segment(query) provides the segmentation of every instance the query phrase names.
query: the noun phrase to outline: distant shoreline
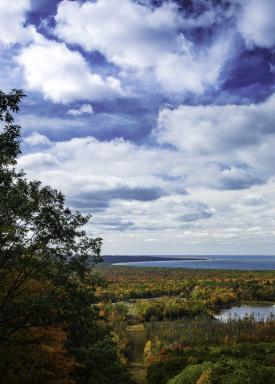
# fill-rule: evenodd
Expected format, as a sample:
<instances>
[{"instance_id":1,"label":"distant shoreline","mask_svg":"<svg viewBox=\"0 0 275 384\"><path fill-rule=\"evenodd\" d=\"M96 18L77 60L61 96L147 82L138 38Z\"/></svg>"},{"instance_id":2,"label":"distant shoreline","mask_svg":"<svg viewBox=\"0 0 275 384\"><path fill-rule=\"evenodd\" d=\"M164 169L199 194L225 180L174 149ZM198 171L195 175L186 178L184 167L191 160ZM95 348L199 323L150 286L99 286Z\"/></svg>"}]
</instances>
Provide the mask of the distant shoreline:
<instances>
[{"instance_id":1,"label":"distant shoreline","mask_svg":"<svg viewBox=\"0 0 275 384\"><path fill-rule=\"evenodd\" d=\"M123 256L115 255L113 256L109 255L105 255L107 256L103 256L103 259L104 263L111 264L127 263L136 262L141 262L162 261L204 261L209 260L209 258L195 257L175 257L147 256Z\"/></svg>"},{"instance_id":2,"label":"distant shoreline","mask_svg":"<svg viewBox=\"0 0 275 384\"><path fill-rule=\"evenodd\" d=\"M246 270L257 271L264 270L275 271L275 256L236 256L238 255L230 256L226 255L216 256L205 255L191 256L179 255L181 256L173 255L132 255L108 255L103 256L106 266L111 265L138 267L165 268L182 269L180 268L189 269L209 269L232 270Z\"/></svg>"}]
</instances>

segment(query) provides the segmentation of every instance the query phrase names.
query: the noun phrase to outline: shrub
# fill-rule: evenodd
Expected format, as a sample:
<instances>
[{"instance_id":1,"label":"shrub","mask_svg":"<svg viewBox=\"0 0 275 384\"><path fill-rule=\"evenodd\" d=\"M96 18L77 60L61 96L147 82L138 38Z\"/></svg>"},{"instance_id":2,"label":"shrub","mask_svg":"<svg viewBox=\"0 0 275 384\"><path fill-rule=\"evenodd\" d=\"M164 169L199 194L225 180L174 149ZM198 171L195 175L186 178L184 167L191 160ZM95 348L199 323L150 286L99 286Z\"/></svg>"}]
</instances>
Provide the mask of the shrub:
<instances>
[{"instance_id":1,"label":"shrub","mask_svg":"<svg viewBox=\"0 0 275 384\"><path fill-rule=\"evenodd\" d=\"M265 367L254 361L245 359L222 359L215 363L205 362L201 364L188 366L178 375L168 382L168 384L223 384L274 384L275 380L275 369Z\"/></svg>"},{"instance_id":2,"label":"shrub","mask_svg":"<svg viewBox=\"0 0 275 384\"><path fill-rule=\"evenodd\" d=\"M147 372L147 379L149 384L166 384L169 379L186 367L186 361L184 361L182 357L176 357L171 359L157 362L155 362L148 367Z\"/></svg>"}]
</instances>

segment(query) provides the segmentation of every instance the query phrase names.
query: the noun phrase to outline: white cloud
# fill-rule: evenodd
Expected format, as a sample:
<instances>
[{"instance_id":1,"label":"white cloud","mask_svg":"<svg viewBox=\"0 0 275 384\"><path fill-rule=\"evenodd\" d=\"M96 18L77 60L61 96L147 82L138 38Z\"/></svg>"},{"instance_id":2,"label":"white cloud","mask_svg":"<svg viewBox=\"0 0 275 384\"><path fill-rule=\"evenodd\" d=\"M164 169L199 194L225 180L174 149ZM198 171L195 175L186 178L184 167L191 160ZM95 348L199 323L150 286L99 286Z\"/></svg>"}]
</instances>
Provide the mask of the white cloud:
<instances>
[{"instance_id":1,"label":"white cloud","mask_svg":"<svg viewBox=\"0 0 275 384\"><path fill-rule=\"evenodd\" d=\"M79 116L83 114L93 114L94 112L93 108L91 104L84 104L78 108L73 108L68 110L67 113L69 115L75 116Z\"/></svg>"},{"instance_id":2,"label":"white cloud","mask_svg":"<svg viewBox=\"0 0 275 384\"><path fill-rule=\"evenodd\" d=\"M49 131L54 131L58 130L60 131L73 130L71 129L77 130L84 127L86 125L82 120L76 119L55 117L39 116L35 114L23 114L20 116L18 116L18 122L22 127L24 134L30 133L34 131L38 131L42 132Z\"/></svg>"},{"instance_id":3,"label":"white cloud","mask_svg":"<svg viewBox=\"0 0 275 384\"><path fill-rule=\"evenodd\" d=\"M186 41L182 36L181 41L181 52L175 53L169 53L159 58L159 61L156 67L156 76L163 89L170 93L193 92L197 94L201 94L209 87L217 87L220 75L227 59L231 44L231 35L229 35L217 40L208 47L199 49Z\"/></svg>"},{"instance_id":4,"label":"white cloud","mask_svg":"<svg viewBox=\"0 0 275 384\"><path fill-rule=\"evenodd\" d=\"M242 3L242 9L239 14L238 21L238 27L240 32L243 36L245 40L248 47L258 46L262 47L271 48L275 46L275 4L274 0L246 0Z\"/></svg>"},{"instance_id":5,"label":"white cloud","mask_svg":"<svg viewBox=\"0 0 275 384\"><path fill-rule=\"evenodd\" d=\"M202 244L212 251L218 244L227 245L223 250L224 254L237 242L260 245L269 239L274 228L274 214L275 179L271 179L268 183L254 185L249 189L227 189L217 188L213 183L223 171L219 169L212 170L207 159L184 153L181 149L176 150L139 146L123 140L99 141L93 138L85 137L62 142L50 143L50 147L20 157L18 166L24 168L29 178L37 178L63 191L72 207L95 214L90 227L93 232L103 236L110 241L111 251L128 252L130 244L138 249L140 241L152 238L157 238L158 250L164 249L169 253L170 247L176 252L189 251L196 244ZM261 226L261 231L251 229ZM233 170L223 172L232 174ZM211 179L212 186L208 184ZM188 194L183 193L187 189Z\"/></svg>"},{"instance_id":6,"label":"white cloud","mask_svg":"<svg viewBox=\"0 0 275 384\"><path fill-rule=\"evenodd\" d=\"M30 45L22 49L21 52L17 58L17 62L22 66L27 87L30 90L42 92L45 98L54 101L52 102L67 103L79 100L95 100L110 99L124 95L120 82L116 78L109 76L104 79L100 75L92 73L87 62L79 52L69 50L65 44L52 41L46 39L41 35L33 31L34 42Z\"/></svg>"},{"instance_id":7,"label":"white cloud","mask_svg":"<svg viewBox=\"0 0 275 384\"><path fill-rule=\"evenodd\" d=\"M155 64L158 60L163 51L177 47L176 35L180 20L178 16L176 4L171 3L167 3L155 10L137 3L130 0L121 0L118 8L116 0L99 0L95 2L86 1L85 3L72 2L64 0L59 4L56 19L57 24L56 29L56 34L67 42L80 44L86 51L98 50L104 53L110 61L121 66L137 67L143 69ZM108 20L108 28L102 28L102 20Z\"/></svg>"},{"instance_id":8,"label":"white cloud","mask_svg":"<svg viewBox=\"0 0 275 384\"><path fill-rule=\"evenodd\" d=\"M156 175L160 166L163 171L169 172L170 165L165 161L169 157L170 159L169 164L174 158L175 154L167 150L162 153L167 157L159 160L159 151L157 150L137 146L124 140L116 140L108 142L101 142L91 137L85 138L76 138L69 141L52 144L51 148L41 153L46 153L51 155L61 166L57 171L64 172L64 188L61 188L67 193L75 193L76 190L83 192L100 189L104 190L124 187L135 188L144 187L148 188L155 187L169 189L169 181L165 181ZM25 160L29 165L33 154L27 155L20 157L20 166L26 167ZM50 180L52 184L58 185L63 178L62 178L54 172L53 177L58 176ZM36 163L34 160L30 172L36 173ZM76 178L72 179L69 175L73 172ZM43 175L42 179L46 181Z\"/></svg>"},{"instance_id":9,"label":"white cloud","mask_svg":"<svg viewBox=\"0 0 275 384\"><path fill-rule=\"evenodd\" d=\"M274 118L275 96L273 95L263 103L246 105L226 105L190 106L182 105L175 109L166 108L160 111L158 125L154 132L155 139L161 144L169 144L176 148L185 160L184 166L178 164L181 173L185 178L188 185L194 187L200 185L207 185L221 190L225 189L240 190L265 183L270 177L274 176L274 170L272 166L275 160L274 149L275 137Z\"/></svg>"},{"instance_id":10,"label":"white cloud","mask_svg":"<svg viewBox=\"0 0 275 384\"><path fill-rule=\"evenodd\" d=\"M17 0L13 1L7 0L0 0L0 41L5 45L10 45L19 42L25 42L29 39L28 31L24 27L26 11L30 10L31 6L30 0Z\"/></svg>"},{"instance_id":11,"label":"white cloud","mask_svg":"<svg viewBox=\"0 0 275 384\"><path fill-rule=\"evenodd\" d=\"M118 218L125 223L132 223L138 228L154 229L154 226L165 228L178 228L184 225L192 225L201 220L209 220L216 211L198 201L194 201L187 195L181 182L167 177L170 173L171 167L179 160L179 156L172 151L141 147L122 140L103 142L88 137L81 139L73 139L69 141L53 143L49 149L42 151L21 156L19 160L19 167L23 167L30 177L35 177L64 191L72 205L81 209L99 212L99 224L117 223ZM165 211L165 218L160 219ZM116 211L121 209L119 216Z\"/></svg>"},{"instance_id":12,"label":"white cloud","mask_svg":"<svg viewBox=\"0 0 275 384\"><path fill-rule=\"evenodd\" d=\"M199 48L189 42L180 31L183 28L190 28L201 23L201 18L191 19L185 18L179 11L178 6L172 2L165 2L157 8L129 0L122 0L118 8L116 0L98 0L94 2L88 1L81 3L64 0L59 4L56 19L57 25L55 31L58 37L69 43L78 44L88 51L98 50L104 54L109 61L119 66L124 70L133 69L137 71L148 70L152 71L157 81L165 91L173 94L192 92L200 94L208 87L216 86L220 75L229 53L231 46L232 35L229 33L221 39L214 40L204 48ZM206 22L210 25L213 21L213 10L208 10L206 14ZM108 28L102 28L102 19L108 20Z\"/></svg>"},{"instance_id":13,"label":"white cloud","mask_svg":"<svg viewBox=\"0 0 275 384\"><path fill-rule=\"evenodd\" d=\"M38 133L39 132L33 132L32 134L24 139L24 142L31 146L48 145L50 145L50 141L47 137L43 135Z\"/></svg>"},{"instance_id":14,"label":"white cloud","mask_svg":"<svg viewBox=\"0 0 275 384\"><path fill-rule=\"evenodd\" d=\"M244 204L251 206L256 206L264 204L266 202L263 196L259 195L249 194L250 195L245 195L242 199Z\"/></svg>"},{"instance_id":15,"label":"white cloud","mask_svg":"<svg viewBox=\"0 0 275 384\"><path fill-rule=\"evenodd\" d=\"M35 168L39 174L43 169L47 169L47 173L48 172L52 170L59 165L59 162L57 158L50 153L40 152L35 152L37 153L32 153L25 156L20 160L20 158L18 162L19 166L21 166L21 165L26 169L31 169ZM33 179L34 179L38 178L33 174L32 175ZM41 180L43 180L43 177L40 177Z\"/></svg>"},{"instance_id":16,"label":"white cloud","mask_svg":"<svg viewBox=\"0 0 275 384\"><path fill-rule=\"evenodd\" d=\"M42 179L61 188L66 194L73 195L77 189L81 195L78 200L79 204L90 199L94 202L117 200L121 198L137 200L139 204L159 199L163 201L169 196L184 195L185 189L193 195L197 189L206 188L213 190L221 190L241 191L262 186L274 176L273 165L275 160L274 149L275 135L273 122L274 108L274 96L259 105L199 106L195 107L183 106L173 110L165 109L160 112L159 125L155 133L156 139L162 144L172 144L176 149L151 148L143 146L139 147L131 143L121 140L101 142L92 138L74 139L70 141L53 144L48 151L42 151L43 155L37 163L34 154L23 156L20 161L25 168L24 160L35 176L39 173L36 167L43 168ZM61 164L49 173L41 160L46 153L47 164ZM195 219L207 216L207 210L202 209L191 216ZM66 120L57 122L53 121L53 126L66 124ZM102 191L102 199L96 194ZM73 172L74 178L69 177ZM43 125L48 124L44 120Z\"/></svg>"},{"instance_id":17,"label":"white cloud","mask_svg":"<svg viewBox=\"0 0 275 384\"><path fill-rule=\"evenodd\" d=\"M164 109L159 113L158 127L155 131L155 137L159 143L168 143L175 146L187 154L190 153L207 156L227 153L236 149L260 143L263 136L275 134L274 121L275 94L264 102L259 104L239 105L224 105L192 106L182 105L175 109Z\"/></svg>"},{"instance_id":18,"label":"white cloud","mask_svg":"<svg viewBox=\"0 0 275 384\"><path fill-rule=\"evenodd\" d=\"M148 252L187 252L195 249L198 253L220 251L224 253L242 243L243 250L253 246L254 252L274 248L275 186L275 134L274 121L275 95L260 104L236 105L180 106L174 109L165 108L159 112L158 126L150 140L150 146L120 140L100 141L92 137L80 138L57 142L50 141L45 134L50 131L53 138L68 137L74 132L95 134L105 126L126 126L132 130L133 118L123 114L99 113L94 116L95 124L88 126L87 119L70 117L93 113L93 101L111 99L125 95L120 81L112 76L95 74L93 68L78 50L79 46L88 52L100 51L109 63L100 68L107 73L114 63L120 70L119 77L140 95L145 89L164 92L165 96L189 93L202 94L210 87L217 88L223 79L223 71L238 49L233 46L236 28L244 38L248 48L261 47L274 48L274 1L234 0L229 8L201 0L196 0L198 13L179 12L178 7L173 1L164 1L160 7L153 7L151 1L120 0L119 5L116 0L73 1L59 1L55 33L60 40L48 40L31 26L25 26L26 12L31 8L28 0L9 1L1 0L0 5L0 42L6 47L18 42L22 45L6 49L8 59L1 58L3 77L13 78L19 85L22 72L28 89L41 92L46 99L65 104L76 101L67 108L67 117L22 114L18 118L23 127L23 149L29 152L20 157L18 166L24 168L30 178L40 179L64 192L71 207L94 214L92 231L105 237L104 242L110 244L110 252L144 252L144 243L148 245ZM190 42L193 29L208 27L215 32L202 41ZM20 66L15 68L12 56L19 51L17 62ZM50 27L44 19L40 31ZM31 3L40 10L35 0Z\"/></svg>"}]
</instances>

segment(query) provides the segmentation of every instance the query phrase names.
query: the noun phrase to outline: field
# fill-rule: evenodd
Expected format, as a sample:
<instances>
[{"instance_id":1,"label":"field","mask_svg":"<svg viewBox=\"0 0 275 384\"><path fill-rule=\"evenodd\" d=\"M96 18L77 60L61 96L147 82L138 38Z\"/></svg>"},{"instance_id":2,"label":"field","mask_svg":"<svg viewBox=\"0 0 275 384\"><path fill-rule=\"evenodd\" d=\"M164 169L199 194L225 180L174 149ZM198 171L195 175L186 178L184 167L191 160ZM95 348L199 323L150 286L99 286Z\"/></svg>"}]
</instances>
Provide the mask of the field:
<instances>
[{"instance_id":1,"label":"field","mask_svg":"<svg viewBox=\"0 0 275 384\"><path fill-rule=\"evenodd\" d=\"M275 302L275 271L237 271L136 268L130 267L103 265L97 266L97 276L105 281L97 290L98 304L103 321L107 321L112 330L113 337L117 344L119 357L129 368L133 382L153 384L208 383L261 383L266 384L275 382L275 321L271 315L265 322L248 316L243 319L231 319L223 323L216 320L214 315L224 308L249 303L266 305ZM252 366L254 371L253 377L251 376Z\"/></svg>"}]
</instances>

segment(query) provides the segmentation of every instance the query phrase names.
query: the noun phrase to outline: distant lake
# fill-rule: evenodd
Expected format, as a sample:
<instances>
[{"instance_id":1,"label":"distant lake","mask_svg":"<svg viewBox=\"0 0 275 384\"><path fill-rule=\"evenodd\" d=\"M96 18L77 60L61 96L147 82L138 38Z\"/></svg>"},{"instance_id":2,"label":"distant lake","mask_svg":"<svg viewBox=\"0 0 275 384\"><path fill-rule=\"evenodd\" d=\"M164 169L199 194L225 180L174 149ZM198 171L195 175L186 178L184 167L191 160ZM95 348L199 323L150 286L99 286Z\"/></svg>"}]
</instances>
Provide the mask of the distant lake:
<instances>
[{"instance_id":1,"label":"distant lake","mask_svg":"<svg viewBox=\"0 0 275 384\"><path fill-rule=\"evenodd\" d=\"M113 264L118 265L122 265L142 267L151 267L174 268L210 269L255 270L275 270L275 256L189 256L176 256L177 260L175 260L175 256L156 256L158 258L154 261L152 260L153 256L150 256L149 260L145 261L147 256L138 256L142 257L142 261L134 261L136 257L133 257L133 261L128 261L132 256L127 256L126 262L123 262L123 256L119 256L120 260L114 260ZM110 262L112 256L109 256ZM163 257L163 261L159 259Z\"/></svg>"},{"instance_id":2,"label":"distant lake","mask_svg":"<svg viewBox=\"0 0 275 384\"><path fill-rule=\"evenodd\" d=\"M229 309L222 310L220 313L214 316L217 319L223 322L226 322L231 319L242 319L246 317L247 316L253 316L253 318L257 321L261 321L265 320L271 316L271 315L275 316L275 305L253 306L247 305L243 305L238 307L236 306L232 307Z\"/></svg>"}]
</instances>

